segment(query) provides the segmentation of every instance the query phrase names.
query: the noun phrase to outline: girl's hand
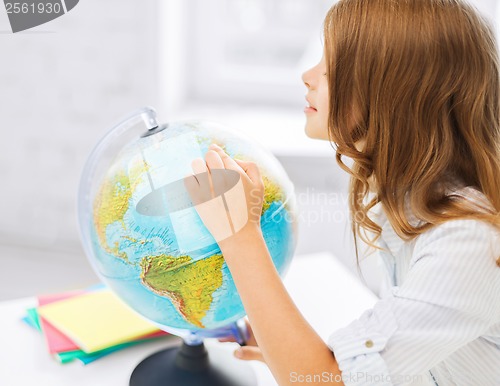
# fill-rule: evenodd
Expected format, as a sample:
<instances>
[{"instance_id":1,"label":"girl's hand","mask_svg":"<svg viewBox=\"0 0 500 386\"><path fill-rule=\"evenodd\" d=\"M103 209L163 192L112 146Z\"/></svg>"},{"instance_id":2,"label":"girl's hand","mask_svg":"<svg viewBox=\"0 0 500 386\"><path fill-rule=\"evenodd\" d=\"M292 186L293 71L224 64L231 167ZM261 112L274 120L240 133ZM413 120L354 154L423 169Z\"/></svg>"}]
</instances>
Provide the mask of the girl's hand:
<instances>
[{"instance_id":1,"label":"girl's hand","mask_svg":"<svg viewBox=\"0 0 500 386\"><path fill-rule=\"evenodd\" d=\"M262 355L260 348L259 348L255 338L249 321L245 318L246 327L248 331L249 335L249 339L247 341L245 346L242 346L233 352L236 358L243 360L257 360L266 363L266 362ZM218 341L221 342L237 342L234 336L229 337L219 338Z\"/></svg>"},{"instance_id":2,"label":"girl's hand","mask_svg":"<svg viewBox=\"0 0 500 386\"><path fill-rule=\"evenodd\" d=\"M264 185L257 165L253 162L247 162L233 159L218 146L212 143L204 159L198 158L192 161L192 168L195 175L185 178L184 182L198 213L204 224L221 247L234 239L233 235L240 234L243 238L247 234L255 234L256 229L260 233L260 218L262 210L264 191Z\"/></svg>"}]
</instances>

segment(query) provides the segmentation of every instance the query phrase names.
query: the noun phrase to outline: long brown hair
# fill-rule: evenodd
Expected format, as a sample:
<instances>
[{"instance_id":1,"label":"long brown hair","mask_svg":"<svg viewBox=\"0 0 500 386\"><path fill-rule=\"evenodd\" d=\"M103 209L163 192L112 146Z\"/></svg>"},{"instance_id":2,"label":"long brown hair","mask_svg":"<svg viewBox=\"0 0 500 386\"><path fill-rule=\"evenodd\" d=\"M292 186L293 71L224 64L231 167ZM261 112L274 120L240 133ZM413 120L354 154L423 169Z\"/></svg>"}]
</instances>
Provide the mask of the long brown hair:
<instances>
[{"instance_id":1,"label":"long brown hair","mask_svg":"<svg viewBox=\"0 0 500 386\"><path fill-rule=\"evenodd\" d=\"M500 229L500 91L499 60L493 26L464 0L340 0L329 10L324 23L325 49L330 95L329 138L335 144L339 165L351 174L350 205L354 234L372 246L382 230L368 215L371 208L380 202L393 228L400 237L409 241L432 227L452 219L464 218L485 220ZM458 182L482 192L483 202L470 200L448 193ZM405 210L408 206L419 221L419 227L411 222ZM342 160L345 155L354 162L350 167ZM366 231L373 232L375 237L369 238Z\"/></svg>"}]
</instances>

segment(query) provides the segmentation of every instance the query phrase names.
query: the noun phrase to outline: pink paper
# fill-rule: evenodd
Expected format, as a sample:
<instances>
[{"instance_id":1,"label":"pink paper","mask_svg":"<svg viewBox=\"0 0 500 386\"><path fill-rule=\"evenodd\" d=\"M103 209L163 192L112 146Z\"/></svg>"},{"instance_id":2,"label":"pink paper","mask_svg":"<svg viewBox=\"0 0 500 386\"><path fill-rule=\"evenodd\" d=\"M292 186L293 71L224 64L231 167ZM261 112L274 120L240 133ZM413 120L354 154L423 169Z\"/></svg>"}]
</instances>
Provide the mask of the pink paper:
<instances>
[{"instance_id":1,"label":"pink paper","mask_svg":"<svg viewBox=\"0 0 500 386\"><path fill-rule=\"evenodd\" d=\"M80 348L71 340L65 335L58 330L47 321L43 317L39 316L40 324L49 352L53 354L62 352L79 350ZM38 296L38 305L41 306L83 294L86 291L79 290L59 294L43 295Z\"/></svg>"}]
</instances>

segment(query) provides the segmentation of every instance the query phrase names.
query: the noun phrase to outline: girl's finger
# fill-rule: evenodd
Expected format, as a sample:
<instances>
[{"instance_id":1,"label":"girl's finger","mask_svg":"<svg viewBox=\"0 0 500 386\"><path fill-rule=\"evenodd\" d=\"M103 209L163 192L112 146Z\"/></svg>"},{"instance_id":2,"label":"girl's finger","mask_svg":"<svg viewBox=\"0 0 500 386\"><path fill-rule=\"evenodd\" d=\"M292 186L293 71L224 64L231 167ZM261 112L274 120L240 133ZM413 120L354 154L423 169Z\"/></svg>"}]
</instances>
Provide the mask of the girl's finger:
<instances>
[{"instance_id":1,"label":"girl's finger","mask_svg":"<svg viewBox=\"0 0 500 386\"><path fill-rule=\"evenodd\" d=\"M224 169L225 167L223 162L220 156L217 151L213 150L208 150L205 156L206 163L209 169Z\"/></svg>"},{"instance_id":2,"label":"girl's finger","mask_svg":"<svg viewBox=\"0 0 500 386\"><path fill-rule=\"evenodd\" d=\"M263 184L263 183L258 166L253 162L243 161L237 159L233 159L244 171L247 174L254 184Z\"/></svg>"},{"instance_id":3,"label":"girl's finger","mask_svg":"<svg viewBox=\"0 0 500 386\"><path fill-rule=\"evenodd\" d=\"M200 158L195 158L192 162L191 166L194 174L191 178L185 178L184 181L185 186L191 196L191 198L196 205L206 201L214 197L213 185L210 176L209 170L206 163L204 159Z\"/></svg>"},{"instance_id":4,"label":"girl's finger","mask_svg":"<svg viewBox=\"0 0 500 386\"><path fill-rule=\"evenodd\" d=\"M191 166L192 168L194 173L197 174L201 174L208 171L206 163L202 158L196 158L192 161Z\"/></svg>"},{"instance_id":5,"label":"girl's finger","mask_svg":"<svg viewBox=\"0 0 500 386\"><path fill-rule=\"evenodd\" d=\"M234 336L230 336L226 337L218 338L218 341L221 342L236 342L236 340Z\"/></svg>"},{"instance_id":6,"label":"girl's finger","mask_svg":"<svg viewBox=\"0 0 500 386\"><path fill-rule=\"evenodd\" d=\"M265 363L265 360L260 349L258 347L248 346L244 346L234 351L234 356L242 360L257 360Z\"/></svg>"},{"instance_id":7,"label":"girl's finger","mask_svg":"<svg viewBox=\"0 0 500 386\"><path fill-rule=\"evenodd\" d=\"M240 173L244 172L242 168L221 148L217 145L212 143L209 147L210 150L212 150L216 151L222 160L225 168L228 169L236 171Z\"/></svg>"}]
</instances>

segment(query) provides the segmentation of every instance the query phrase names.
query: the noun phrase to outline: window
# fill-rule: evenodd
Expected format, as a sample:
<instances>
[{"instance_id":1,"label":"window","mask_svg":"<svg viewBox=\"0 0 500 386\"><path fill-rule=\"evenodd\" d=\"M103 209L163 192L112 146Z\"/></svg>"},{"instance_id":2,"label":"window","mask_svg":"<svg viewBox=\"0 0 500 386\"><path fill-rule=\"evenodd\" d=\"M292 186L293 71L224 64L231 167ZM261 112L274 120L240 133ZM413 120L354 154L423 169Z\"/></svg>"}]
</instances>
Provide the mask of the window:
<instances>
[{"instance_id":1,"label":"window","mask_svg":"<svg viewBox=\"0 0 500 386\"><path fill-rule=\"evenodd\" d=\"M322 22L331 1L291 0L217 0L209 2L205 0L192 0L190 4L193 15L193 22L188 34L189 44L193 48L189 53L188 65L191 76L190 93L198 100L215 100L221 102L235 102L265 105L269 104L302 107L305 89L300 76L305 69L305 63L308 53L308 47L315 45L315 52L319 50L318 56L314 59L319 61L321 49Z\"/></svg>"},{"instance_id":2,"label":"window","mask_svg":"<svg viewBox=\"0 0 500 386\"><path fill-rule=\"evenodd\" d=\"M304 71L319 61L322 51L322 23L328 9L332 4L330 0L170 0L163 3L161 24L162 74L162 108L158 109L161 116L171 119L206 118L239 128L269 147L277 153L316 152L321 149L331 155L332 150L329 144L307 138L304 133L305 118L303 112L306 89L300 77Z\"/></svg>"},{"instance_id":3,"label":"window","mask_svg":"<svg viewBox=\"0 0 500 386\"><path fill-rule=\"evenodd\" d=\"M331 155L332 150L329 144L307 138L303 129L305 118L302 112L306 90L301 80L302 73L320 60L322 48L322 23L328 9L336 1L330 0L170 0L161 2L160 43L163 58L161 65L161 105L158 109L161 119L205 118L240 128L276 152L314 154L318 152ZM490 19L497 14L497 0L470 0L469 2Z\"/></svg>"}]
</instances>

